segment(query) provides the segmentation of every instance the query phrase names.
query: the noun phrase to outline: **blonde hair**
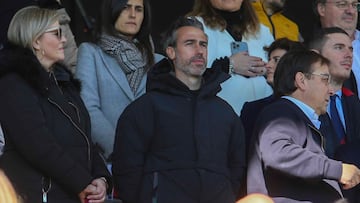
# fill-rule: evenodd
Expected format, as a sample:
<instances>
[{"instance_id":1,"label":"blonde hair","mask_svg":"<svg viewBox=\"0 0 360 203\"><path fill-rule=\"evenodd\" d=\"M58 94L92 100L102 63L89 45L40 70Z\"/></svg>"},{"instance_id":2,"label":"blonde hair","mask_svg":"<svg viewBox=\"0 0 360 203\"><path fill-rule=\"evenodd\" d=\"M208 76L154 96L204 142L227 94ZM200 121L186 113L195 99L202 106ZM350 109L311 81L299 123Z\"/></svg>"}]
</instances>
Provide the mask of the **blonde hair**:
<instances>
[{"instance_id":1,"label":"blonde hair","mask_svg":"<svg viewBox=\"0 0 360 203\"><path fill-rule=\"evenodd\" d=\"M7 35L8 41L16 45L26 48L31 49L35 53L33 46L33 42L39 38L45 31L47 29L53 24L59 20L59 14L54 10L47 9L43 8L40 8L36 6L29 6L21 9L14 15L11 21L9 26Z\"/></svg>"},{"instance_id":2,"label":"blonde hair","mask_svg":"<svg viewBox=\"0 0 360 203\"><path fill-rule=\"evenodd\" d=\"M19 196L18 197L11 183L3 171L0 170L0 202L3 203L21 203Z\"/></svg>"}]
</instances>

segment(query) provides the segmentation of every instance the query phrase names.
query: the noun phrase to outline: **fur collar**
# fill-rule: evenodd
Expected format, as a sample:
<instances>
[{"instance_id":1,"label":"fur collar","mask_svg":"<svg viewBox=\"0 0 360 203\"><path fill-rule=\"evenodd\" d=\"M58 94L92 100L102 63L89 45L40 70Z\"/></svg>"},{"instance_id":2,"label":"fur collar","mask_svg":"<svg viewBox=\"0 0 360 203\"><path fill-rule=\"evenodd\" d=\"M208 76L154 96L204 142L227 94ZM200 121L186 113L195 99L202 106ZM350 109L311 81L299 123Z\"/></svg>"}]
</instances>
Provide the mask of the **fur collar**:
<instances>
[{"instance_id":1,"label":"fur collar","mask_svg":"<svg viewBox=\"0 0 360 203\"><path fill-rule=\"evenodd\" d=\"M31 86L40 93L45 93L47 88L48 84L49 73L43 68L36 57L31 50L17 46L8 44L4 49L0 51L0 78L8 74L17 74L22 78ZM59 85L66 86L71 84L75 86L78 91L80 91L80 82L74 78L70 71L65 68L62 64L56 63L58 64L54 64L54 74L58 81Z\"/></svg>"}]
</instances>

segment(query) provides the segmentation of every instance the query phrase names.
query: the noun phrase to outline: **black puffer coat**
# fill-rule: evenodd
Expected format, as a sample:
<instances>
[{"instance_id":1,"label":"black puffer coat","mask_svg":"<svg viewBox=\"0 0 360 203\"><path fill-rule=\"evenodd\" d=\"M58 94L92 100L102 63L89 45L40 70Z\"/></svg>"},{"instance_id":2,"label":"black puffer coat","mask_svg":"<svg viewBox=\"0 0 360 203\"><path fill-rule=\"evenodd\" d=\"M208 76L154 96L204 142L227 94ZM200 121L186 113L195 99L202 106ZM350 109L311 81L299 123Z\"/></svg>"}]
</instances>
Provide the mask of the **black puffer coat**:
<instances>
[{"instance_id":1,"label":"black puffer coat","mask_svg":"<svg viewBox=\"0 0 360 203\"><path fill-rule=\"evenodd\" d=\"M90 123L88 113L79 95L79 84L63 66L56 66L53 73L46 72L30 50L17 47L11 47L0 52L0 122L4 132L5 142L4 154L0 158L0 168L3 169L24 201L29 203L42 202L42 190L47 191L48 202L60 202L64 203L79 202L78 194L96 177L111 177L98 153L94 150L90 136Z\"/></svg>"},{"instance_id":2,"label":"black puffer coat","mask_svg":"<svg viewBox=\"0 0 360 203\"><path fill-rule=\"evenodd\" d=\"M166 203L197 203L201 202L212 203L226 203L235 202L245 167L245 158L244 133L240 119L230 105L216 95L220 89L220 85L228 76L221 72L220 68L214 67L205 71L204 82L198 92L193 92L172 74L170 64L165 58L151 70L148 76L147 93L128 106L120 117L117 128L113 156L113 175L120 198L126 203L147 203L151 202Z\"/></svg>"}]
</instances>

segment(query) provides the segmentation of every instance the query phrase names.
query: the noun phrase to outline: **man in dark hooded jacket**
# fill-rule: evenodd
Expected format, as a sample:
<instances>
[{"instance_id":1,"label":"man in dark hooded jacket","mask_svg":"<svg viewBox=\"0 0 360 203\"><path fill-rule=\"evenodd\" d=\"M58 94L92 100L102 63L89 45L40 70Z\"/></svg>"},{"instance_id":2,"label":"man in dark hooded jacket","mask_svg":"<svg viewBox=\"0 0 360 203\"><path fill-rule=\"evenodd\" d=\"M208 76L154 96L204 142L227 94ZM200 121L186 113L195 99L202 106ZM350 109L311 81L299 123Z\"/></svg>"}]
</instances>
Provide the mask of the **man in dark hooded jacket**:
<instances>
[{"instance_id":1,"label":"man in dark hooded jacket","mask_svg":"<svg viewBox=\"0 0 360 203\"><path fill-rule=\"evenodd\" d=\"M161 61L153 67L148 76L147 93L128 106L120 117L118 122L114 147L112 171L119 197L126 203L147 203L151 202L164 203L195 203L199 202L216 203L233 203L238 197L239 189L245 167L245 145L243 128L239 118L227 102L216 96L221 88L219 84L230 77L221 70L223 66L228 66L230 62L227 58L215 61L212 68L206 68L207 54L207 37L200 22L193 18L180 18L170 28L166 34L164 44L168 58Z\"/></svg>"}]
</instances>

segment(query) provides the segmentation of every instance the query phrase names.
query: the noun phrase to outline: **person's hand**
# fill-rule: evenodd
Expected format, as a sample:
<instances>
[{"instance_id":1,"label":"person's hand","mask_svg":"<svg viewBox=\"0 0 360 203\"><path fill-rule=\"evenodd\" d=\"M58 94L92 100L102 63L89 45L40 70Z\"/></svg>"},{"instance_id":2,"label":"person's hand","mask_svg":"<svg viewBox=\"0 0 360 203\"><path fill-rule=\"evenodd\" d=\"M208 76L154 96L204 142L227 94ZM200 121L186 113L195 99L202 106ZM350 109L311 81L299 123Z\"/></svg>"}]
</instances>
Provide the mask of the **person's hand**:
<instances>
[{"instance_id":1,"label":"person's hand","mask_svg":"<svg viewBox=\"0 0 360 203\"><path fill-rule=\"evenodd\" d=\"M96 186L95 186L91 184L89 184L85 189L78 194L79 200L80 198L81 203L87 203L87 196L90 194L95 193L96 189Z\"/></svg>"},{"instance_id":2,"label":"person's hand","mask_svg":"<svg viewBox=\"0 0 360 203\"><path fill-rule=\"evenodd\" d=\"M266 69L265 67L266 63L259 57L250 56L249 57L248 52L240 52L235 54L230 57L230 60L232 63L234 70L235 73L238 74L249 77L252 77L266 74Z\"/></svg>"},{"instance_id":3,"label":"person's hand","mask_svg":"<svg viewBox=\"0 0 360 203\"><path fill-rule=\"evenodd\" d=\"M341 177L340 182L343 186L344 189L350 189L354 187L358 184L360 183L360 171L356 166L351 164L347 164L343 163L342 166L342 173Z\"/></svg>"},{"instance_id":4,"label":"person's hand","mask_svg":"<svg viewBox=\"0 0 360 203\"><path fill-rule=\"evenodd\" d=\"M93 191L87 195L86 198L87 199L89 203L102 203L105 201L106 195L106 188L107 190L106 182L101 178L97 178L92 181L91 185L95 187L95 190L91 190Z\"/></svg>"}]
</instances>

